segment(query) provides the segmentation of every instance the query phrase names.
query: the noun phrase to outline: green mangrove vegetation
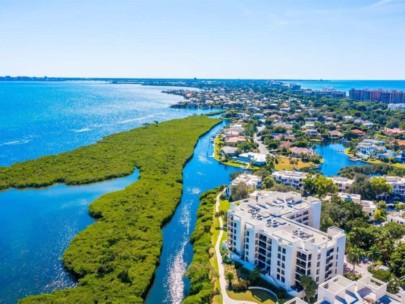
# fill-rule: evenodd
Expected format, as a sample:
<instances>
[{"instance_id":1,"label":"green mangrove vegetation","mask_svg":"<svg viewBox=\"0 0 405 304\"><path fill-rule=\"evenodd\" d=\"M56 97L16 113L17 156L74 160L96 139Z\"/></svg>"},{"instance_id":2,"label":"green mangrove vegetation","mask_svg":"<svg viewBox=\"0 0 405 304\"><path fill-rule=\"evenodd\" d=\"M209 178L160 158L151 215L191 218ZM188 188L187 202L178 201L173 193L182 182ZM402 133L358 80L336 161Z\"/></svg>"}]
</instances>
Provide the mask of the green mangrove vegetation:
<instances>
[{"instance_id":1,"label":"green mangrove vegetation","mask_svg":"<svg viewBox=\"0 0 405 304\"><path fill-rule=\"evenodd\" d=\"M214 219L213 211L216 201L216 197L221 189L218 188L204 192L200 197L200 203L197 214L197 220L195 228L190 240L193 245L193 249L194 253L192 263L188 266L187 275L190 280L190 292L183 302L183 304L199 304L210 303L215 293L215 285L213 282L216 276L215 271L210 262L210 258L214 255L214 249L211 240L211 229Z\"/></svg>"},{"instance_id":2,"label":"green mangrove vegetation","mask_svg":"<svg viewBox=\"0 0 405 304\"><path fill-rule=\"evenodd\" d=\"M136 166L140 169L140 179L123 190L104 195L90 205L90 214L98 220L75 237L63 257L64 266L74 275L78 282L75 288L56 291L51 294L32 296L22 299L22 303L142 303L150 285L159 260L162 243L161 227L170 219L181 197L182 185L182 170L185 163L192 155L194 146L200 136L220 122L216 119L212 119L205 116L195 116L147 126L109 136L94 144L58 155L42 157L38 159L0 168L0 184L2 189L13 187L40 187L62 182L69 184L83 184L131 174Z\"/></svg>"}]
</instances>

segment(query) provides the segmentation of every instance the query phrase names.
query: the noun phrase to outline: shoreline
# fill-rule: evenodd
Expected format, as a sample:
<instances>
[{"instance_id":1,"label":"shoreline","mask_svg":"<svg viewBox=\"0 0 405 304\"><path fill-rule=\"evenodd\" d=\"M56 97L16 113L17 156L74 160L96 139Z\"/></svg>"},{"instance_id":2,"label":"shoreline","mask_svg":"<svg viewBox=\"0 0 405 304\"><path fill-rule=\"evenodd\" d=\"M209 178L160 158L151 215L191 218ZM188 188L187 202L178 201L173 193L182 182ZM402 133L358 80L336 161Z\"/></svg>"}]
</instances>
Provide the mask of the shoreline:
<instances>
[{"instance_id":1,"label":"shoreline","mask_svg":"<svg viewBox=\"0 0 405 304\"><path fill-rule=\"evenodd\" d=\"M405 164L397 163L392 163L384 162L380 160L370 160L356 159L354 155L350 153L349 152L349 148L347 148L344 150L344 154L348 156L352 161L359 161L369 165L378 164L385 164L393 167L400 168L400 169L405 168ZM355 159L357 160L354 160Z\"/></svg>"},{"instance_id":2,"label":"shoreline","mask_svg":"<svg viewBox=\"0 0 405 304\"><path fill-rule=\"evenodd\" d=\"M100 241L94 243L94 238L89 235L89 230L92 231L101 225L108 225L108 213L114 213L114 210L104 210L105 208L100 209L100 204L105 205L104 201L110 201L110 205L114 200L115 196L119 197L126 193L133 192L134 188L144 187L149 180L154 184L156 183L151 181L157 178L151 178L148 168L145 167L145 164L136 166L140 171L139 181L133 183L124 190L119 191L106 194L92 203L89 208L89 213L96 219L95 223L89 226L74 237L68 248L63 255L63 260L65 268L75 277L79 279L75 288L63 290L58 290L50 294L45 294L22 299L22 303L50 302L51 302L60 297L65 298L67 297L72 299L76 297L77 292L83 293L83 289L88 289L81 282L86 276L92 272L91 267L83 272L83 270L78 270L83 266L79 266L84 261L88 262L85 256L74 258L76 255L75 251L82 252L80 244L93 243L98 245ZM182 172L186 162L193 156L189 154L187 158L180 163L181 167L175 161L177 167L180 168L180 177L174 180L170 178L171 182L168 179L168 183L179 183L174 189L176 193L174 196L169 194L169 192L173 192L171 185L166 191L164 185L162 189L163 193L167 193L167 197L161 199L172 201L174 204L171 203L167 205L161 205L161 210L166 208L167 212L166 215L162 214L160 224L154 228L148 227L148 230L152 229L151 233L148 233L148 239L152 238L148 241L157 244L156 241L161 240L159 248L151 244L151 246L156 248L151 251L156 253L159 258L161 253L162 238L161 229L170 219L176 209L181 197L182 181ZM190 151L192 154L199 138L217 125L220 121L201 116L196 116L178 120L173 120L159 125L158 127L166 127L166 125L184 125L188 122L196 121L204 122L200 128L205 125L210 127L201 132L200 131L193 144L193 145L187 148L177 147L180 150ZM87 293L86 299L90 301L95 300L101 296L117 300L119 299L124 300L128 293L124 292L121 294L117 294L108 288L106 292L102 292L97 295L93 294L98 292ZM150 279L147 285L145 285L145 279L143 284L145 287L142 291L137 288L142 293L138 293L139 298L139 302L142 302L141 298L145 297L146 294L150 287L150 281L151 283L157 266L157 262L153 266L148 262L142 266L138 265L139 271L146 271L141 269L148 265L149 270L146 272L150 273ZM137 133L136 131L142 130L144 132L149 129L158 134L160 132L153 131L158 126L148 126L134 129L135 130L115 134L110 136L107 140L102 140L101 143L109 144L118 142L111 141L111 137L116 138L128 136L128 133ZM125 280L133 280L137 277L132 277L129 271L122 274L122 278L118 280L125 284ZM154 203L154 207L150 208L146 207L144 211L148 211L154 213L153 209L157 207ZM189 127L182 127L181 130L188 130L184 133L190 134ZM146 195L144 193L149 191L145 189L138 194L138 196ZM179 136L179 131L173 129L173 135ZM95 253L93 255L92 253L93 259L99 255ZM61 157L59 154L52 157L55 158ZM161 139L169 143L172 139L168 141L167 137L166 140ZM108 179L107 174L102 179ZM84 147L73 151L84 149L87 149ZM29 161L27 162L32 163L37 160ZM61 153L62 157L67 153ZM130 269L135 266L131 264ZM51 180L47 182L51 185ZM82 238L86 235L88 236L84 239ZM188 135L187 135L190 140L192 138ZM160 137L155 134L154 137ZM133 231L133 233L138 233L137 231ZM152 239L155 235L155 241ZM151 184L152 188L156 188ZM108 276L107 272L104 276ZM102 283L102 279L98 284ZM138 300L134 301L130 302L138 302ZM175 178L172 174L169 175ZM101 217L104 220L100 221ZM133 297L137 295L136 294L131 296ZM113 234L117 237L116 233ZM70 152L72 155L74 152ZM20 186L24 188L24 185ZM141 214L136 216L142 216ZM110 245L114 246L114 243ZM187 140L184 139L183 142ZM135 206L130 207L134 208ZM195 126L191 128L195 128Z\"/></svg>"}]
</instances>

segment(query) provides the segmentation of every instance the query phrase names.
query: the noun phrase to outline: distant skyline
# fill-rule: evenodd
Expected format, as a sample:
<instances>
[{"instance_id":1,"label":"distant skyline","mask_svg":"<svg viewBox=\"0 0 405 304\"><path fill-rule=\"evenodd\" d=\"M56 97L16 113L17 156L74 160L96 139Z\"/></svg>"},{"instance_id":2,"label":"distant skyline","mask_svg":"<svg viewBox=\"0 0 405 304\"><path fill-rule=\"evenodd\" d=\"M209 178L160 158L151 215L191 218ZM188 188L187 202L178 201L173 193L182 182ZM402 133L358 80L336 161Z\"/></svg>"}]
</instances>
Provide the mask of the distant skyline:
<instances>
[{"instance_id":1,"label":"distant skyline","mask_svg":"<svg viewBox=\"0 0 405 304\"><path fill-rule=\"evenodd\" d=\"M0 75L21 76L79 77L178 78L315 79L376 79L405 80L405 0L235 0L173 0L169 1L105 0L0 0Z\"/></svg>"}]
</instances>

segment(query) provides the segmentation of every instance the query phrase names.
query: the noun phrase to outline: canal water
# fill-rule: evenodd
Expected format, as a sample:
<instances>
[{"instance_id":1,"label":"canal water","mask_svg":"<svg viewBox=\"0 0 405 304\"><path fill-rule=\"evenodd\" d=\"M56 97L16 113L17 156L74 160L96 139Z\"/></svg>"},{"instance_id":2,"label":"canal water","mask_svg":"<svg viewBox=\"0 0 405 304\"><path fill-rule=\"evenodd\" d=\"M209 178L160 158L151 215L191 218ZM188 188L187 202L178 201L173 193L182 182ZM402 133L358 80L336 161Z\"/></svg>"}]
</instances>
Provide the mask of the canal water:
<instances>
[{"instance_id":1,"label":"canal water","mask_svg":"<svg viewBox=\"0 0 405 304\"><path fill-rule=\"evenodd\" d=\"M350 166L362 166L367 163L360 161L352 161L343 151L347 148L343 144L339 143L327 143L329 144L317 145L315 148L315 152L322 157L324 161L321 166L319 170L323 175L328 176L333 176L338 174L339 170L345 167Z\"/></svg>"},{"instance_id":2,"label":"canal water","mask_svg":"<svg viewBox=\"0 0 405 304\"><path fill-rule=\"evenodd\" d=\"M88 213L89 204L105 193L121 190L138 179L139 171L135 170L133 174L126 177L88 185L78 186L68 186L60 184L47 188L22 190L12 189L0 192L0 304L14 304L24 296L51 292L56 289L73 287L75 283L63 267L61 260L62 255L75 235L95 221Z\"/></svg>"},{"instance_id":3,"label":"canal water","mask_svg":"<svg viewBox=\"0 0 405 304\"><path fill-rule=\"evenodd\" d=\"M156 272L154 282L145 302L146 304L169 303L180 303L189 289L189 282L184 276L187 266L191 263L193 252L192 246L189 241L191 233L193 232L196 220L196 214L199 203L199 196L205 191L229 182L231 173L242 169L223 165L219 163L212 157L213 153L213 144L210 140L213 135L218 133L225 124L225 122L217 126L199 140L194 152L192 159L188 162L183 171L183 176L184 186L181 201L172 219L163 229L163 248L159 266Z\"/></svg>"}]
</instances>

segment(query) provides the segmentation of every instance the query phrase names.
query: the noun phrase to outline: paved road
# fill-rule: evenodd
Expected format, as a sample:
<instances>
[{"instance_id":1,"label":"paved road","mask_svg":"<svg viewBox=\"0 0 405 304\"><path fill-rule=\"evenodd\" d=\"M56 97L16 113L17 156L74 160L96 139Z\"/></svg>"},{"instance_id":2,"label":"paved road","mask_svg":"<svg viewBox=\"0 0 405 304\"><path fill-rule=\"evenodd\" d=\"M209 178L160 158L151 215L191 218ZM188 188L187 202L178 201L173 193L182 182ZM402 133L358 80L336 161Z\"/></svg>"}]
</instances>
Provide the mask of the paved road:
<instances>
[{"instance_id":1,"label":"paved road","mask_svg":"<svg viewBox=\"0 0 405 304\"><path fill-rule=\"evenodd\" d=\"M227 293L227 282L225 276L222 257L220 250L221 246L221 241L223 234L223 221L222 217L219 217L219 225L220 231L215 247L215 252L217 260L219 273L220 287L222 298L223 299L222 303L225 304L257 304L254 302L234 300L229 297ZM216 213L219 213L220 199L222 192L217 196L216 201Z\"/></svg>"},{"instance_id":2,"label":"paved road","mask_svg":"<svg viewBox=\"0 0 405 304\"><path fill-rule=\"evenodd\" d=\"M254 139L255 143L257 143L259 147L258 147L261 154L269 155L270 153L267 148L263 143L264 142L260 141L257 135L257 133L254 134ZM258 133L264 129L266 127L262 126L264 127L258 127Z\"/></svg>"}]
</instances>

